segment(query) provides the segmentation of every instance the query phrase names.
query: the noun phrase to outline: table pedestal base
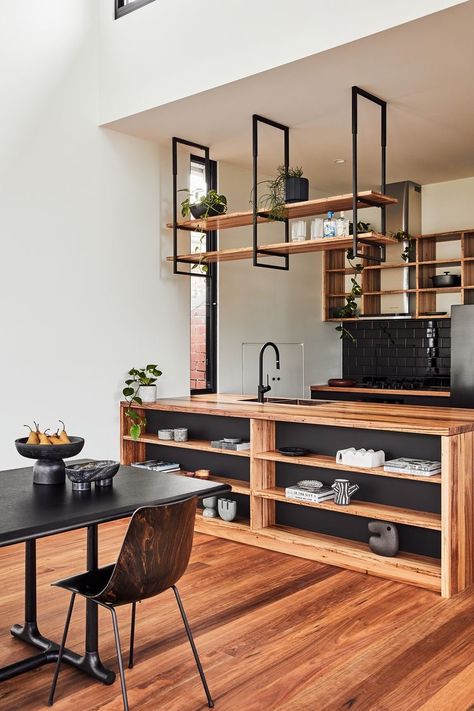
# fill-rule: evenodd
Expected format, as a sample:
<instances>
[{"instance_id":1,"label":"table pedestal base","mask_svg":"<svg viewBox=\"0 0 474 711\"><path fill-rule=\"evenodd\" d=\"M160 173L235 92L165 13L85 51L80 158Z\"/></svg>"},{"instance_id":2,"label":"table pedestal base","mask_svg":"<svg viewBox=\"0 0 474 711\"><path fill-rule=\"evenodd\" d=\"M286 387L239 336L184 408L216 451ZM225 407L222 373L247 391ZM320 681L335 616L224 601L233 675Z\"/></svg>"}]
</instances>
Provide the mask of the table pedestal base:
<instances>
[{"instance_id":1,"label":"table pedestal base","mask_svg":"<svg viewBox=\"0 0 474 711\"><path fill-rule=\"evenodd\" d=\"M36 540L26 541L25 558L25 621L24 625L16 624L11 629L11 635L41 650L41 653L13 663L0 669L0 682L47 664L57 662L59 649L59 644L43 636L39 631L37 624L36 586ZM116 675L112 670L108 670L101 662L98 650L98 623L96 606L88 603L86 614L86 652L82 656L68 649L64 651L63 661L105 684L110 685L115 681ZM97 526L89 526L87 538L88 543L87 560L89 570L97 567Z\"/></svg>"}]
</instances>

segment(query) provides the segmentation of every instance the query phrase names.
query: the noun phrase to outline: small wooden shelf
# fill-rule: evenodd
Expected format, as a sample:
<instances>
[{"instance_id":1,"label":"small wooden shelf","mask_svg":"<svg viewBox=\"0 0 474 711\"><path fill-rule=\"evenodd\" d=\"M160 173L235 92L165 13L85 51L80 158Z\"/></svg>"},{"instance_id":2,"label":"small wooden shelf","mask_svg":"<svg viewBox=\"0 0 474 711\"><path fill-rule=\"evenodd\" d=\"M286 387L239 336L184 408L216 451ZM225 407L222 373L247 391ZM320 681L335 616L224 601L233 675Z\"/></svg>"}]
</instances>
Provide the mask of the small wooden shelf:
<instances>
[{"instance_id":1,"label":"small wooden shelf","mask_svg":"<svg viewBox=\"0 0 474 711\"><path fill-rule=\"evenodd\" d=\"M390 578L390 579L419 586L439 593L441 588L441 563L439 559L410 553L401 552L395 557L384 557L376 555L364 543L279 525L273 525L259 531L259 538L266 539L268 543L252 543L256 545L262 545L287 553L311 559L331 565L337 565L354 570ZM272 547L270 541L275 542Z\"/></svg>"},{"instance_id":2,"label":"small wooden shelf","mask_svg":"<svg viewBox=\"0 0 474 711\"><path fill-rule=\"evenodd\" d=\"M394 305L401 310L409 310L412 319L424 319L428 318L445 319L451 318L450 309L454 303L464 304L474 302L471 289L474 282L474 229L426 235L417 235L414 239L409 263L401 259L402 244L400 244L400 262L393 263L397 250L388 251L388 257L393 262L378 264L366 264L358 279L361 288L360 303L360 310L366 319L379 317L381 313L392 310ZM341 319L334 316L344 306L348 287L346 275L357 274L348 264L345 250L325 250L323 267L324 285L324 321L349 322L353 319ZM461 273L461 285L445 288L432 286L431 278L444 268L454 264ZM403 284L401 277L396 280L384 281L384 269L408 269L407 275L408 279ZM388 310L385 298L399 294L406 294L403 305L399 303L402 299L392 299L391 306ZM363 252L369 256L377 256L371 245L362 245ZM448 311L444 316L426 316L424 312L435 312L440 310ZM443 253L437 246L442 243L453 243ZM448 294L454 295L440 303L439 299Z\"/></svg>"},{"instance_id":3,"label":"small wooden shelf","mask_svg":"<svg viewBox=\"0 0 474 711\"><path fill-rule=\"evenodd\" d=\"M383 467L369 468L355 467L337 463L334 456L319 454L309 454L299 457L289 457L282 454L275 450L271 451L255 454L253 458L267 461L282 462L286 464L299 465L306 466L365 474L374 476L378 476L408 480L421 481L425 483L437 484L441 484L441 474L430 477L426 477L415 475L400 474L393 472L388 472L384 471Z\"/></svg>"},{"instance_id":4,"label":"small wooden shelf","mask_svg":"<svg viewBox=\"0 0 474 711\"><path fill-rule=\"evenodd\" d=\"M248 519L237 517L234 521L230 522L223 521L221 518L209 518L203 517L201 510L197 510L196 517L195 530L198 532L207 534L220 536L226 538L234 539L236 533L241 533L245 534L250 532L250 524Z\"/></svg>"},{"instance_id":5,"label":"small wooden shelf","mask_svg":"<svg viewBox=\"0 0 474 711\"><path fill-rule=\"evenodd\" d=\"M292 219L320 215L331 211L335 212L340 211L352 210L352 193L288 204L285 207L285 217ZM199 219L180 221L177 225L179 229L205 232L247 226L253 224L253 211L230 213L205 219ZM367 207L388 205L397 203L397 199L372 191L364 191L359 193L358 209L362 209ZM272 221L267 216L267 212L259 211L258 223ZM174 223L168 223L167 227L172 228Z\"/></svg>"},{"instance_id":6,"label":"small wooden shelf","mask_svg":"<svg viewBox=\"0 0 474 711\"><path fill-rule=\"evenodd\" d=\"M250 457L250 450L237 451L216 448L211 446L210 442L203 440L189 440L185 442L177 442L173 440L165 440L159 439L157 435L150 434L146 434L137 440L135 440L128 435L124 435L123 439L127 441L171 447L196 450L210 452L216 454L222 454L243 457Z\"/></svg>"},{"instance_id":7,"label":"small wooden shelf","mask_svg":"<svg viewBox=\"0 0 474 711\"><path fill-rule=\"evenodd\" d=\"M263 244L259 246L259 250L268 250L279 255L295 254L346 249L352 246L352 237L334 237L330 238L270 244ZM237 248L177 255L179 260L193 264L206 264L219 262L243 260L253 258L253 247L248 247ZM374 232L360 233L359 237L369 241L375 245L380 244L391 244L396 241L389 236ZM276 255L266 255L260 252L260 258L271 258ZM173 261L173 257L167 257L167 261Z\"/></svg>"},{"instance_id":8,"label":"small wooden shelf","mask_svg":"<svg viewBox=\"0 0 474 711\"><path fill-rule=\"evenodd\" d=\"M320 503L290 499L285 496L285 490L279 486L266 489L252 491L253 495L272 500L286 503L331 511L355 516L388 521L437 531L441 531L441 515L433 513L391 506L384 504L374 503L352 499L351 504L347 506L340 506L331 501Z\"/></svg>"},{"instance_id":9,"label":"small wooden shelf","mask_svg":"<svg viewBox=\"0 0 474 711\"><path fill-rule=\"evenodd\" d=\"M245 495L250 496L250 486L249 482L227 477L212 474L206 481L210 481L223 484L228 485L232 487L232 493ZM171 472L179 475L179 472Z\"/></svg>"}]
</instances>

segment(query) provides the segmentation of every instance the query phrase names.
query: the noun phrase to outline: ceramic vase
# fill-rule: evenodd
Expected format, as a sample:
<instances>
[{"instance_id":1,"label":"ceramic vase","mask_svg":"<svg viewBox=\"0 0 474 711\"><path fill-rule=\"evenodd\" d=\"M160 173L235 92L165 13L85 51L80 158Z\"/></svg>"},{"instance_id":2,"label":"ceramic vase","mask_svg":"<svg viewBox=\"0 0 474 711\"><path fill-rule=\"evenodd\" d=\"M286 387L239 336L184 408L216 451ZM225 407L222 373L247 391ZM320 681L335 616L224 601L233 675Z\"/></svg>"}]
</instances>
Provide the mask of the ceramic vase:
<instances>
[{"instance_id":1,"label":"ceramic vase","mask_svg":"<svg viewBox=\"0 0 474 711\"><path fill-rule=\"evenodd\" d=\"M237 502L230 499L218 498L218 512L221 519L228 522L234 520L237 514Z\"/></svg>"},{"instance_id":2,"label":"ceramic vase","mask_svg":"<svg viewBox=\"0 0 474 711\"><path fill-rule=\"evenodd\" d=\"M211 497L207 497L203 499L203 511L202 516L208 518L215 518L218 516L217 509L217 496L213 496Z\"/></svg>"},{"instance_id":3,"label":"ceramic vase","mask_svg":"<svg viewBox=\"0 0 474 711\"><path fill-rule=\"evenodd\" d=\"M139 397L141 398L143 403L154 403L156 400L156 385L140 385L138 392Z\"/></svg>"}]
</instances>

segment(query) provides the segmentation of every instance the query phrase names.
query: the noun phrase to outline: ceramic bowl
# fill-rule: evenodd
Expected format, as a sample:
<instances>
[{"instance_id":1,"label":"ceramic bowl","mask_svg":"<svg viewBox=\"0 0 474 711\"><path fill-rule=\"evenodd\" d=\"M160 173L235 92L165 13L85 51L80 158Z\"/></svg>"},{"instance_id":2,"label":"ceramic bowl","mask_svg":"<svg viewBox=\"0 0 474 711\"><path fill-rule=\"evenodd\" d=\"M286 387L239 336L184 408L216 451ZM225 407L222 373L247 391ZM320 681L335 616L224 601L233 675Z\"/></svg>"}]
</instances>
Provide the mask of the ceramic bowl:
<instances>
[{"instance_id":1,"label":"ceramic bowl","mask_svg":"<svg viewBox=\"0 0 474 711\"><path fill-rule=\"evenodd\" d=\"M92 461L81 463L66 465L66 475L72 483L73 490L90 490L93 482L99 487L111 486L113 478L117 473L120 466L119 462L111 460L103 460L99 461Z\"/></svg>"}]
</instances>

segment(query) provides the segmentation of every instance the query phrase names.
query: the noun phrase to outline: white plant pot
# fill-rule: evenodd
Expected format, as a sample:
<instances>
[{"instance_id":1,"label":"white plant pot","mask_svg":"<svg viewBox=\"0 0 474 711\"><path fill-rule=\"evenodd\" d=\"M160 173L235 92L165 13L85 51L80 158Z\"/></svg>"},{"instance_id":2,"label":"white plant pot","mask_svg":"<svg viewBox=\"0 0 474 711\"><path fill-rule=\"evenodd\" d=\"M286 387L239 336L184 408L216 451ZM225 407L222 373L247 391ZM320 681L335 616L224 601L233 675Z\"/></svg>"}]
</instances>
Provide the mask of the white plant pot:
<instances>
[{"instance_id":1,"label":"white plant pot","mask_svg":"<svg viewBox=\"0 0 474 711\"><path fill-rule=\"evenodd\" d=\"M156 389L157 391L156 385L141 385L138 391L138 395L142 400L143 403L154 403L156 400Z\"/></svg>"}]
</instances>

